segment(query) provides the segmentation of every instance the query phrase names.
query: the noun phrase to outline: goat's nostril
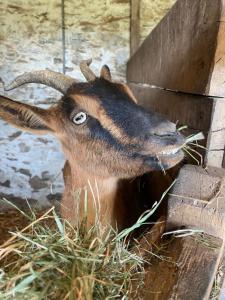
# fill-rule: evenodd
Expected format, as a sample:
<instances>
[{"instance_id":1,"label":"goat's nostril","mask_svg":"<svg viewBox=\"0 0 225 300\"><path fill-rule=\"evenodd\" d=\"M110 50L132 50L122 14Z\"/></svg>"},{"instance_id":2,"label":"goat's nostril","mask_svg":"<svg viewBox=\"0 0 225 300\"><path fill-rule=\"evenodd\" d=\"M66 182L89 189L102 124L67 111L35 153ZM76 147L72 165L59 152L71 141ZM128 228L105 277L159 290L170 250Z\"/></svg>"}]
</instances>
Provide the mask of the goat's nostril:
<instances>
[{"instance_id":1,"label":"goat's nostril","mask_svg":"<svg viewBox=\"0 0 225 300\"><path fill-rule=\"evenodd\" d=\"M177 134L177 131L176 124L168 121L169 122L166 121L162 122L157 126L153 128L152 129L152 134L159 136L173 136Z\"/></svg>"},{"instance_id":2,"label":"goat's nostril","mask_svg":"<svg viewBox=\"0 0 225 300\"><path fill-rule=\"evenodd\" d=\"M155 136L162 137L173 137L178 135L178 133L176 131L172 132L168 132L164 131L161 133L154 133Z\"/></svg>"}]
</instances>

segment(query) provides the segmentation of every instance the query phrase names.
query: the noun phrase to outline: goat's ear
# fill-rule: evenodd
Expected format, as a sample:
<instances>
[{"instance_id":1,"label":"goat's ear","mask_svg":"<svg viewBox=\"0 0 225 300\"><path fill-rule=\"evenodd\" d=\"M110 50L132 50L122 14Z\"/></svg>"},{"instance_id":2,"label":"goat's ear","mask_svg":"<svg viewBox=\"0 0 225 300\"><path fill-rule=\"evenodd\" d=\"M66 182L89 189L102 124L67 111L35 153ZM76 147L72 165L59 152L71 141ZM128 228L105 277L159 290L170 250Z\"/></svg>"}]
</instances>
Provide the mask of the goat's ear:
<instances>
[{"instance_id":1,"label":"goat's ear","mask_svg":"<svg viewBox=\"0 0 225 300\"><path fill-rule=\"evenodd\" d=\"M108 66L106 65L105 65L101 68L100 77L101 78L103 78L109 81L112 81L110 70Z\"/></svg>"},{"instance_id":2,"label":"goat's ear","mask_svg":"<svg viewBox=\"0 0 225 300\"><path fill-rule=\"evenodd\" d=\"M48 124L51 124L51 115L48 110L43 109L15 101L3 96L0 96L0 118L9 123L25 131L29 131L34 133L41 134L48 133L53 131Z\"/></svg>"}]
</instances>

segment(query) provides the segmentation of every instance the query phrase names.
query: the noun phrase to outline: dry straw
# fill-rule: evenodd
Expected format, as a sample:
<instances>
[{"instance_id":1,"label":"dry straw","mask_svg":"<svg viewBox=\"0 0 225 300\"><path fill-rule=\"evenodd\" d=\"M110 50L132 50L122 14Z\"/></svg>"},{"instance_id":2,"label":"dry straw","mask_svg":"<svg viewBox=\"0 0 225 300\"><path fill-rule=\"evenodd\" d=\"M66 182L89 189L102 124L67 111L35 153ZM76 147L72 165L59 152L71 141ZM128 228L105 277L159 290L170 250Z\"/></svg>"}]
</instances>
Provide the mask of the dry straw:
<instances>
[{"instance_id":1,"label":"dry straw","mask_svg":"<svg viewBox=\"0 0 225 300\"><path fill-rule=\"evenodd\" d=\"M53 207L44 214L38 219L33 211L26 215L30 223L27 227L20 231L11 233L12 237L3 244L0 248L0 299L9 300L14 299L18 300L22 299L37 300L48 299L67 300L116 299L128 299L132 295L137 299L135 296L138 290L138 286L143 285L143 259L134 251L129 249L129 245L122 240L117 238L117 234L113 229L109 229L105 234L100 233L99 224L96 223L93 227L87 227L85 219L77 226L72 226L68 221L60 219Z\"/></svg>"},{"instance_id":2,"label":"dry straw","mask_svg":"<svg viewBox=\"0 0 225 300\"><path fill-rule=\"evenodd\" d=\"M103 234L99 225L98 217L96 217L96 224L90 228L87 225L85 216L80 225L72 226L68 221L60 219L53 207L44 213L41 217L37 217L29 205L30 212L26 213L18 209L29 221L29 225L20 231L12 232L12 236L0 248L0 300L69 300L134 299L138 299L139 287L143 288L144 282L144 275L143 258L137 254L137 249L132 249L126 241L129 234L147 222L158 207L172 185L163 194L159 202L155 203L152 208L144 213L133 226L119 233L110 228ZM202 138L202 134L188 137L184 146Z\"/></svg>"}]
</instances>

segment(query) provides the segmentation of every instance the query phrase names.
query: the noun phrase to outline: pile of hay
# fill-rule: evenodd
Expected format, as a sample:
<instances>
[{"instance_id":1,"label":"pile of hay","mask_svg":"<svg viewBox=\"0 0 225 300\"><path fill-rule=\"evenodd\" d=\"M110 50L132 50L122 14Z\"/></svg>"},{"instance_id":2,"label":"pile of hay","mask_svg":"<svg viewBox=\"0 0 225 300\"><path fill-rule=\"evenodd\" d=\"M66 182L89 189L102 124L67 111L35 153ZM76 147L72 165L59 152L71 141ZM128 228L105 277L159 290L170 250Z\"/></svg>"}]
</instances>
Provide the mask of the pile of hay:
<instances>
[{"instance_id":1,"label":"pile of hay","mask_svg":"<svg viewBox=\"0 0 225 300\"><path fill-rule=\"evenodd\" d=\"M29 225L20 231L14 232L10 238L0 246L0 299L27 299L31 300L52 299L77 299L87 300L92 299L127 299L133 297L137 299L135 295L138 291L138 286L143 285L143 259L133 251L129 250L129 245L125 243L115 231L111 230L106 234L100 233L98 224L88 229L84 220L79 226L75 227L68 222L59 218L53 207L40 217L37 218L34 212L25 216L30 219Z\"/></svg>"}]
</instances>

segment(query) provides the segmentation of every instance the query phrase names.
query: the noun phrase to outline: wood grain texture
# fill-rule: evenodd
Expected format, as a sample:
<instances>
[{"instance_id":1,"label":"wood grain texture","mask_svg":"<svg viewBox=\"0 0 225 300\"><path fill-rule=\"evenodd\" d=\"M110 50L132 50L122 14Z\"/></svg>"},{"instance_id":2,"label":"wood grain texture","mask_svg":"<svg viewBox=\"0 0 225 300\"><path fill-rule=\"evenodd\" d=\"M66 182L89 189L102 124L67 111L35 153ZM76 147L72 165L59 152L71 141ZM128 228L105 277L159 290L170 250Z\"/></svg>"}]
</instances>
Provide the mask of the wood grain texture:
<instances>
[{"instance_id":1,"label":"wood grain texture","mask_svg":"<svg viewBox=\"0 0 225 300\"><path fill-rule=\"evenodd\" d=\"M213 106L214 100L213 98L195 95L184 93L180 93L154 88L144 86L130 83L128 83L129 86L138 100L138 103L147 108L162 114L166 116L170 120L174 122L179 121L179 124L186 125L191 129L199 131L205 131L206 134L209 129L211 122L211 117Z\"/></svg>"},{"instance_id":2,"label":"wood grain texture","mask_svg":"<svg viewBox=\"0 0 225 300\"><path fill-rule=\"evenodd\" d=\"M206 147L208 138L208 133L210 129L211 124L212 112L214 105L214 99L209 97L195 95L184 93L179 93L171 91L135 84L129 83L131 89L138 100L138 103L148 109L152 110L161 114L173 122L176 123L178 128L184 125L189 127L181 132L186 136L200 132L203 132L205 139L199 142L202 146ZM221 167L221 158L216 150L214 153L215 157L219 156L218 163ZM203 159L205 155L205 151L199 148L196 150L202 155ZM195 158L200 159L199 156Z\"/></svg>"},{"instance_id":3,"label":"wood grain texture","mask_svg":"<svg viewBox=\"0 0 225 300\"><path fill-rule=\"evenodd\" d=\"M200 167L188 165L185 165L180 171L177 181L173 189L169 194L168 205L167 228L168 230L172 230L184 226L191 228L196 228L204 231L204 232L223 239L225 238L225 169L208 167L206 170Z\"/></svg>"},{"instance_id":4,"label":"wood grain texture","mask_svg":"<svg viewBox=\"0 0 225 300\"><path fill-rule=\"evenodd\" d=\"M178 128L181 125L185 125L189 128L183 133L187 135L203 131L206 140L201 143L208 149L207 152L196 149L203 155L205 166L225 167L225 158L224 154L225 144L225 98L217 98L165 90L153 87L149 87L140 84L128 83L131 89L138 100L138 103L147 108L162 114L172 121L178 124Z\"/></svg>"},{"instance_id":5,"label":"wood grain texture","mask_svg":"<svg viewBox=\"0 0 225 300\"><path fill-rule=\"evenodd\" d=\"M131 0L131 11L130 30L130 55L133 55L136 51L138 48L140 44L140 0Z\"/></svg>"},{"instance_id":6,"label":"wood grain texture","mask_svg":"<svg viewBox=\"0 0 225 300\"><path fill-rule=\"evenodd\" d=\"M223 22L219 22L223 11L223 0L194 0L190 1L184 0L178 0L169 12L155 28L145 40L140 48L128 61L127 76L128 81L148 83L167 88L189 92L204 93L209 93L209 83L214 65L214 61L217 50L218 35ZM216 95L222 95L215 90Z\"/></svg>"},{"instance_id":7,"label":"wood grain texture","mask_svg":"<svg viewBox=\"0 0 225 300\"><path fill-rule=\"evenodd\" d=\"M1 25L0 38L0 78L7 83L21 73L33 70L48 68L59 72L63 71L62 10L63 0L39 0L35 1L27 0L5 0L0 2L0 21ZM84 80L78 66L81 59L93 57L93 69L98 74L101 65L107 63L112 70L113 78L125 79L126 62L129 56L130 20L130 0L116 0L108 1L94 0L81 1L67 0L64 7L65 35L66 48L65 55L66 73ZM17 197L18 200L22 198L34 199L42 205L49 205L49 199L59 199L63 186L62 176L60 176L64 161L59 145L54 138L50 136L40 137L22 132L0 121L0 196L7 196L8 200ZM29 84L5 94L0 79L0 93L24 102L45 107L54 102L61 97L60 93L51 88L35 84ZM168 0L160 0L156 2L144 0L142 7L142 36L143 38L165 13L165 9L169 8Z\"/></svg>"},{"instance_id":8,"label":"wood grain texture","mask_svg":"<svg viewBox=\"0 0 225 300\"><path fill-rule=\"evenodd\" d=\"M214 102L212 111L211 116L211 124L207 141L207 146L208 152L207 150L205 161L206 159L206 164L209 166L224 167L225 169L225 163L223 166L223 161L225 158L225 98L221 98L219 99L215 99Z\"/></svg>"},{"instance_id":9,"label":"wood grain texture","mask_svg":"<svg viewBox=\"0 0 225 300\"><path fill-rule=\"evenodd\" d=\"M178 91L225 97L225 86L224 82L225 74L225 42L224 38L225 34L225 0L194 0L190 1L184 0L178 0L169 12L162 20L145 40L141 46L129 60L127 66L127 79L130 84L135 83L144 83ZM207 143L208 152L205 158L206 165L220 167L224 166L225 154L225 103L225 98L217 100L214 96L213 106L211 110L210 123L202 130L209 131ZM175 107L173 102L170 98L167 105L169 110L173 106L173 113L177 118L187 119L185 114L189 115L193 112L191 103L185 110L181 111L177 102ZM140 88L133 88L140 97L145 93L145 100L148 96L150 101L152 95L151 89L140 92ZM202 123L201 116L196 118L195 109L192 117L194 122L198 121ZM161 110L164 114L166 104ZM209 118L209 114L205 113L208 115L204 117Z\"/></svg>"},{"instance_id":10,"label":"wood grain texture","mask_svg":"<svg viewBox=\"0 0 225 300\"><path fill-rule=\"evenodd\" d=\"M221 8L220 19L216 21L219 25L219 28L216 41L216 49L213 63L209 78L208 87L207 86L208 93L214 95L225 96L225 85L224 81L225 75L225 37L224 39L225 33L225 0L221 0Z\"/></svg>"},{"instance_id":11,"label":"wood grain texture","mask_svg":"<svg viewBox=\"0 0 225 300\"><path fill-rule=\"evenodd\" d=\"M162 260L152 261L146 272L145 284L145 288L143 292L143 299L150 300L203 300L209 299L209 297L215 275L224 249L223 240L206 235L201 239L198 237L194 237L176 238L169 243L165 249L165 253L167 253ZM204 244L204 241L209 244Z\"/></svg>"}]
</instances>

